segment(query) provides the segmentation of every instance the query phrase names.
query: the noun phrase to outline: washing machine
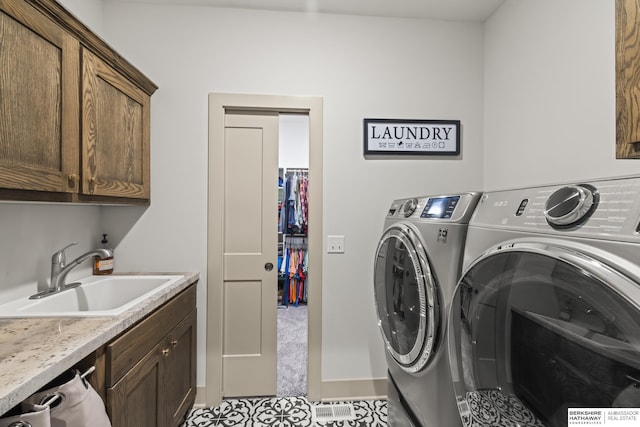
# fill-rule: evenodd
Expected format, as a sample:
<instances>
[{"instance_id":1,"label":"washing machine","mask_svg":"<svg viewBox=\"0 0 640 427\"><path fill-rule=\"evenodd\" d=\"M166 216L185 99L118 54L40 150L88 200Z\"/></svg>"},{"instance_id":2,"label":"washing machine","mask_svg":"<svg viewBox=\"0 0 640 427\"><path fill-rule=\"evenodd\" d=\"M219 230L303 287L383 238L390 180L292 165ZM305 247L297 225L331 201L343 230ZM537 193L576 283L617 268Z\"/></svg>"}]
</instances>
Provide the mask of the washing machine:
<instances>
[{"instance_id":1,"label":"washing machine","mask_svg":"<svg viewBox=\"0 0 640 427\"><path fill-rule=\"evenodd\" d=\"M455 291L449 317L448 340L452 380L463 425L476 427L597 425L640 426L640 281L640 177L626 177L484 193L470 222L464 256L464 270Z\"/></svg>"},{"instance_id":2,"label":"washing machine","mask_svg":"<svg viewBox=\"0 0 640 427\"><path fill-rule=\"evenodd\" d=\"M466 192L458 194L412 198L394 201L387 212L383 233L376 250L374 276L374 290L379 324L385 344L388 369L388 422L391 427L458 427L460 423L450 377L446 343L446 315L457 279L461 271L461 262L468 220L480 197L479 193Z\"/></svg>"}]
</instances>

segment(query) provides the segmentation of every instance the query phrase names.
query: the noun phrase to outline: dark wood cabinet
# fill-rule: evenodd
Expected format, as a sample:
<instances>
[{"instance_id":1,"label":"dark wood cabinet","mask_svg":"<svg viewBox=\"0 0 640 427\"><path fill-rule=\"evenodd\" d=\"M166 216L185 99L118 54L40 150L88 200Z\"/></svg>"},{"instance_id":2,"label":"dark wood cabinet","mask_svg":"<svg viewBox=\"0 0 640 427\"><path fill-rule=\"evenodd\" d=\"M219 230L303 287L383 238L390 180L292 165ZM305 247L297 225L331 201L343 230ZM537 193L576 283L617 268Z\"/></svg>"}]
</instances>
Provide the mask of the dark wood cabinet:
<instances>
[{"instance_id":1,"label":"dark wood cabinet","mask_svg":"<svg viewBox=\"0 0 640 427\"><path fill-rule=\"evenodd\" d=\"M78 154L78 92L79 42L68 33L24 2L0 0L0 187L14 189L70 193L77 192L79 175Z\"/></svg>"},{"instance_id":2,"label":"dark wood cabinet","mask_svg":"<svg viewBox=\"0 0 640 427\"><path fill-rule=\"evenodd\" d=\"M615 44L616 86L616 159L636 159L640 157L640 66L637 59L640 52L640 46L637 41L640 36L640 22L637 17L640 12L640 3L636 0L615 0Z\"/></svg>"},{"instance_id":3,"label":"dark wood cabinet","mask_svg":"<svg viewBox=\"0 0 640 427\"><path fill-rule=\"evenodd\" d=\"M125 60L54 0L0 0L0 132L0 200L22 200L146 204L150 202L150 97L158 87Z\"/></svg>"},{"instance_id":4,"label":"dark wood cabinet","mask_svg":"<svg viewBox=\"0 0 640 427\"><path fill-rule=\"evenodd\" d=\"M113 427L130 426L165 426L165 396L163 392L164 376L162 349L164 343L159 343L113 386L107 389L107 410Z\"/></svg>"},{"instance_id":5,"label":"dark wood cabinet","mask_svg":"<svg viewBox=\"0 0 640 427\"><path fill-rule=\"evenodd\" d=\"M82 50L82 193L90 195L109 196L146 199L150 197L150 182L149 154L150 138L149 134L150 122L150 96L134 85L101 59L86 49Z\"/></svg>"},{"instance_id":6,"label":"dark wood cabinet","mask_svg":"<svg viewBox=\"0 0 640 427\"><path fill-rule=\"evenodd\" d=\"M176 427L181 425L195 400L196 386L196 286L191 286L114 340L106 346L105 369L106 405L113 427L137 427L141 426Z\"/></svg>"},{"instance_id":7,"label":"dark wood cabinet","mask_svg":"<svg viewBox=\"0 0 640 427\"><path fill-rule=\"evenodd\" d=\"M190 315L174 328L169 337L169 352L166 356L164 370L164 390L166 409L166 426L175 427L182 425L185 416L193 405L195 398L196 359L194 356L196 352L196 312L192 311Z\"/></svg>"},{"instance_id":8,"label":"dark wood cabinet","mask_svg":"<svg viewBox=\"0 0 640 427\"><path fill-rule=\"evenodd\" d=\"M195 401L196 387L196 334L197 330L196 287L195 282L186 289L110 342L95 351L75 366L82 371L93 365L97 369L88 379L103 399L113 427L180 427Z\"/></svg>"}]
</instances>

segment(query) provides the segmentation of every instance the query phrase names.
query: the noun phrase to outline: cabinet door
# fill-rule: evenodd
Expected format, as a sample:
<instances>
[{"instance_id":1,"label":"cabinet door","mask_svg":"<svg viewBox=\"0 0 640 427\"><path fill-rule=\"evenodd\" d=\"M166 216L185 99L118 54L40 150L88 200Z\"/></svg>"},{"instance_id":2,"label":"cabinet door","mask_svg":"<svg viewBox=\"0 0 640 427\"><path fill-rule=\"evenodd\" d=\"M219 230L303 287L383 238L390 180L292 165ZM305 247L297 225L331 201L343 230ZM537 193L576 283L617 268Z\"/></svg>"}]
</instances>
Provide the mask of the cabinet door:
<instances>
[{"instance_id":1,"label":"cabinet door","mask_svg":"<svg viewBox=\"0 0 640 427\"><path fill-rule=\"evenodd\" d=\"M162 392L164 361L163 351L167 345L163 342L155 347L120 380L112 387L107 389L107 408L113 427L166 426L166 412L164 396Z\"/></svg>"},{"instance_id":2,"label":"cabinet door","mask_svg":"<svg viewBox=\"0 0 640 427\"><path fill-rule=\"evenodd\" d=\"M79 67L79 43L53 22L24 2L12 0L0 0L0 188L54 192L78 192L79 165L77 161L79 149L79 94L78 89Z\"/></svg>"},{"instance_id":3,"label":"cabinet door","mask_svg":"<svg viewBox=\"0 0 640 427\"><path fill-rule=\"evenodd\" d=\"M150 97L99 58L83 48L82 61L82 193L88 195L149 199L150 195L150 137L149 133L150 119Z\"/></svg>"},{"instance_id":4,"label":"cabinet door","mask_svg":"<svg viewBox=\"0 0 640 427\"><path fill-rule=\"evenodd\" d=\"M164 391L166 397L167 415L167 424L173 427L182 426L185 416L195 401L196 385L196 312L195 310L176 326L168 336L169 352L166 357Z\"/></svg>"}]
</instances>

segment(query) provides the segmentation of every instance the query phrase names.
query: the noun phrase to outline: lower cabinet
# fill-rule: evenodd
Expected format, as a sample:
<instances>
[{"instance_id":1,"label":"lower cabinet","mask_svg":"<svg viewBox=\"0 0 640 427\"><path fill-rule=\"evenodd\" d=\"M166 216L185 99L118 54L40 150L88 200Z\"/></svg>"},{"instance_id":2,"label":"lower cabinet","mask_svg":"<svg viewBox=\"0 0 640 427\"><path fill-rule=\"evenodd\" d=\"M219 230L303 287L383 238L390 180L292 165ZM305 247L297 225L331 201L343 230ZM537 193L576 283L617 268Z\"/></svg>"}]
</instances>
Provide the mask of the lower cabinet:
<instances>
[{"instance_id":1,"label":"lower cabinet","mask_svg":"<svg viewBox=\"0 0 640 427\"><path fill-rule=\"evenodd\" d=\"M188 412L194 404L196 387L196 350L195 346L196 338L196 312L195 310L176 327L175 327L170 336L170 353L166 356L164 391L166 397L167 419L166 426L180 426Z\"/></svg>"},{"instance_id":2,"label":"lower cabinet","mask_svg":"<svg viewBox=\"0 0 640 427\"><path fill-rule=\"evenodd\" d=\"M117 338L104 347L104 396L108 414L114 427L176 427L181 425L195 400L196 382L196 292L194 284Z\"/></svg>"},{"instance_id":3,"label":"lower cabinet","mask_svg":"<svg viewBox=\"0 0 640 427\"><path fill-rule=\"evenodd\" d=\"M163 346L161 342L150 352L114 386L107 389L107 411L111 418L112 426L160 426L171 425L165 423L166 417L165 395L163 391L165 364L161 354Z\"/></svg>"}]
</instances>

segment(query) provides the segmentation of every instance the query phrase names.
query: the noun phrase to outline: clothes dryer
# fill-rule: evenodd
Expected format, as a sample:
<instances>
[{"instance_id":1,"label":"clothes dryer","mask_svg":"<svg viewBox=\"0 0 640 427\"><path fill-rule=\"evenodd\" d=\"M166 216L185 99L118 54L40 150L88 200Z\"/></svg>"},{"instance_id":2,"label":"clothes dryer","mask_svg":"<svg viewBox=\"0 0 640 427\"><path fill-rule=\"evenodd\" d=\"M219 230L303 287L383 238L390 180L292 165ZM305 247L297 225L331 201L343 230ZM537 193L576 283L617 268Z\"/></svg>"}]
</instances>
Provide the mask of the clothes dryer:
<instances>
[{"instance_id":1,"label":"clothes dryer","mask_svg":"<svg viewBox=\"0 0 640 427\"><path fill-rule=\"evenodd\" d=\"M613 407L615 416L636 415L635 425L640 423L640 329L640 177L623 178L484 193L470 223L464 255L464 272L456 288L449 319L448 339L452 379L463 425L476 427L602 425Z\"/></svg>"},{"instance_id":2,"label":"clothes dryer","mask_svg":"<svg viewBox=\"0 0 640 427\"><path fill-rule=\"evenodd\" d=\"M385 344L388 369L388 425L395 427L456 427L460 425L450 378L446 342L446 315L461 268L462 255L468 221L480 197L480 193L461 193L456 195L429 196L394 201L387 213L384 230L376 251L374 275L374 290L379 324Z\"/></svg>"}]
</instances>

